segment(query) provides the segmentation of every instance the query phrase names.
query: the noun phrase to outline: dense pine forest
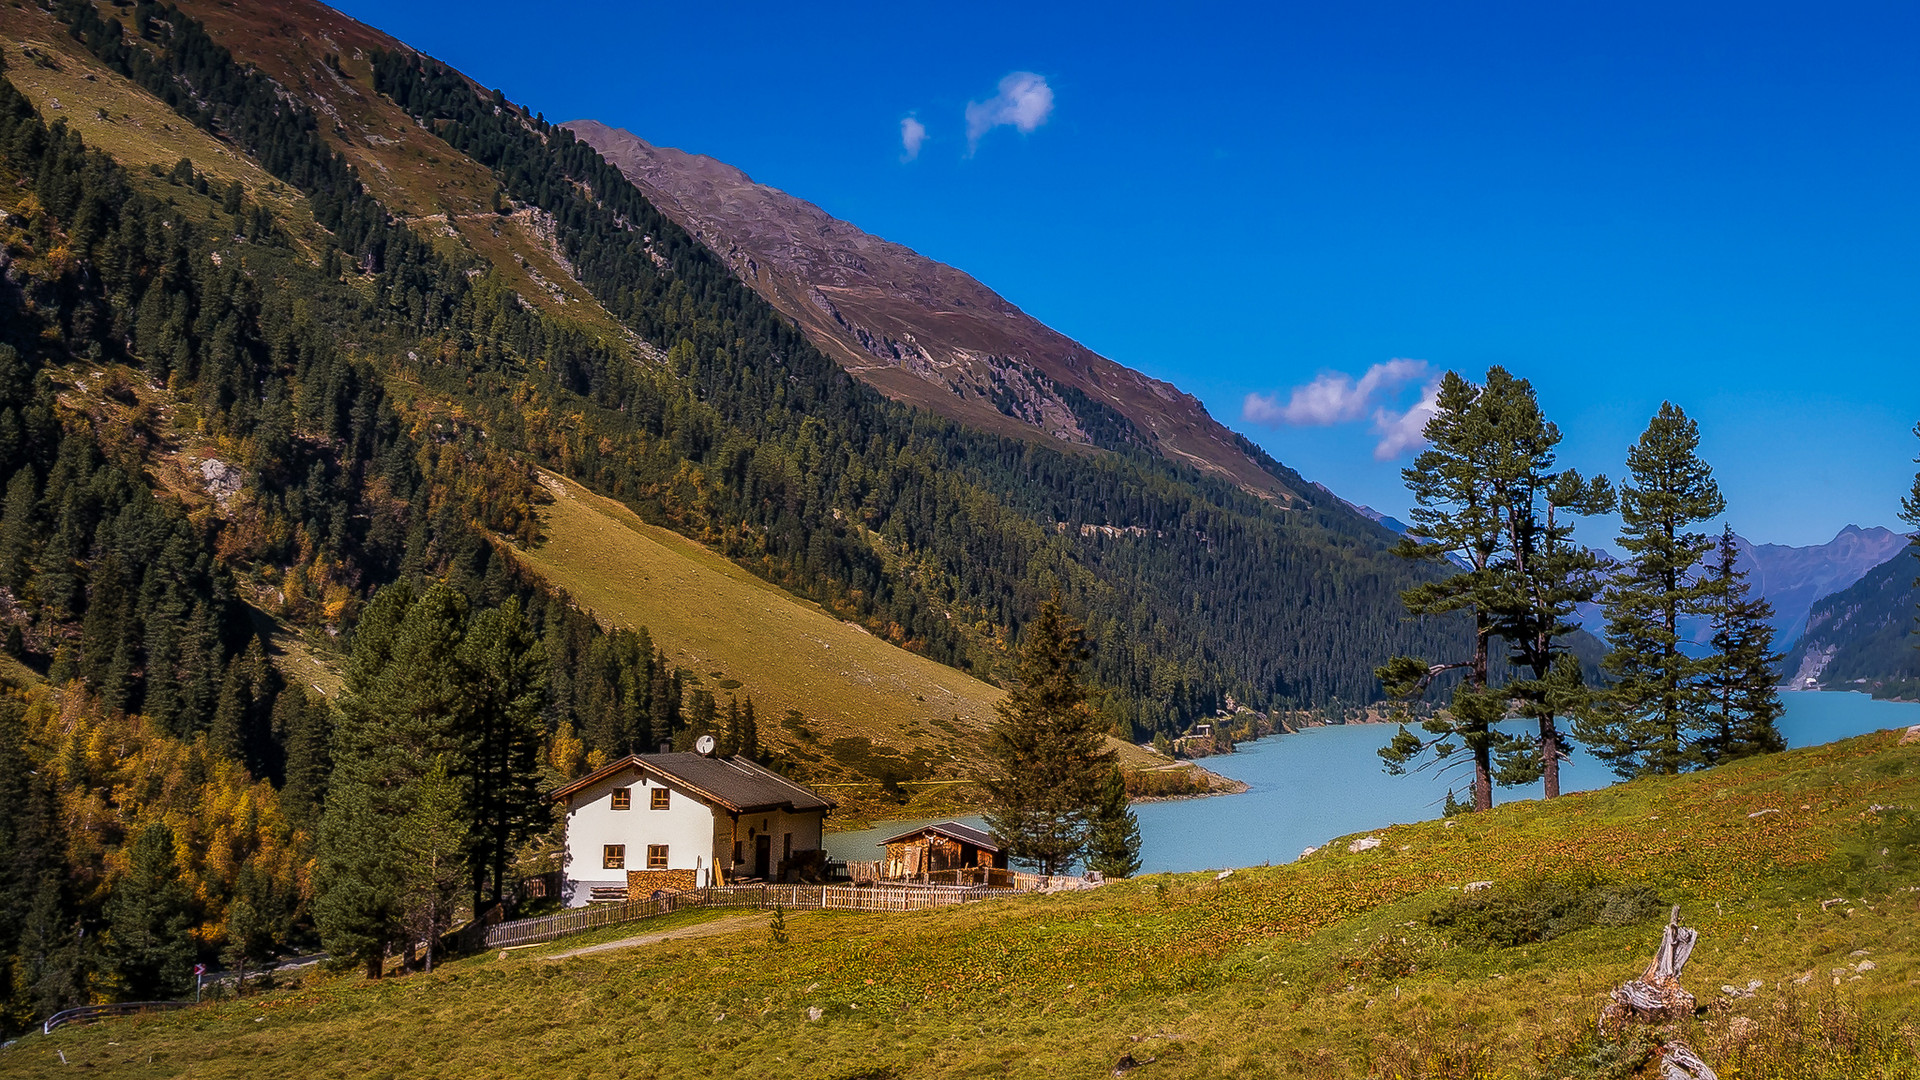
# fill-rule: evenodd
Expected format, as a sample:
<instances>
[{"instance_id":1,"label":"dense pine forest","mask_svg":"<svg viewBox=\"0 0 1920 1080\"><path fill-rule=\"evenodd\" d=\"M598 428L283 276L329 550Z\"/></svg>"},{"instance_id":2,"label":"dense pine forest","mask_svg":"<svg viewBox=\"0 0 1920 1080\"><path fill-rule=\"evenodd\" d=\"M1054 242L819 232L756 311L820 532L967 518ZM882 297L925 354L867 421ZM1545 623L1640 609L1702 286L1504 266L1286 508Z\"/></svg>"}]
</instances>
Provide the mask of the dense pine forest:
<instances>
[{"instance_id":1,"label":"dense pine forest","mask_svg":"<svg viewBox=\"0 0 1920 1080\"><path fill-rule=\"evenodd\" d=\"M0 829L0 947L11 958L10 1025L75 999L175 994L191 961L230 949L235 963L317 941L310 870L336 782L368 783L352 757L369 720L350 676L345 709L269 661L275 632L344 658L382 595L447 590L464 613L512 611L536 729L514 736L514 775L565 774L596 761L712 730L742 752L760 752L751 713L690 685L641 628L609 631L514 563L501 543L537 543L535 464L573 476L898 645L994 679L1022 625L1054 590L1087 626L1108 723L1130 740L1177 732L1227 701L1302 708L1373 699L1378 654L1450 641L1454 629L1402 620L1397 592L1422 575L1386 556L1387 535L1331 499L1282 506L1151 456L1109 416L1104 453L985 435L887 401L849 377L573 136L413 55L378 57L378 88L497 177L496 207L544 212L577 276L633 334L612 340L526 304L484 260L436 244L380 204L326 140L317 115L172 7L141 2L127 23L71 2L56 9L88 52L266 170L312 219L184 161L131 174L0 82L0 188L8 194L0 348L0 608L8 654L62 693L6 702L0 741L12 790ZM540 826L537 811L471 806L473 900L500 896L503 852ZM449 746L463 754L491 754L475 719ZM85 804L111 827L72 831L72 807ZM113 883L138 879L150 900L134 906ZM412 800L426 777L380 780ZM132 761L146 779L129 787L112 779ZM1136 529L1115 537L1078 527L1118 523Z\"/></svg>"},{"instance_id":2,"label":"dense pine forest","mask_svg":"<svg viewBox=\"0 0 1920 1080\"><path fill-rule=\"evenodd\" d=\"M265 76L244 71L190 19L154 4L135 7L133 35L79 3L62 9L88 48L200 124L230 139L307 197L330 233L324 266L357 268L372 297L332 316L365 341L405 329L430 340L438 361L404 372L485 430L485 447L573 475L899 643L956 666L992 676L1004 634L1017 628L1057 584L1102 644L1092 675L1114 695L1111 707L1142 739L1218 707L1226 694L1257 705L1313 706L1375 697L1369 652L1447 629L1415 628L1398 617L1396 593L1418 575L1382 555L1391 537L1336 502L1283 508L1140 452L1089 457L1044 444L984 436L890 403L853 381L584 144L432 62L397 53L378 58L376 86L497 176L500 206L530 206L554 215L557 237L578 276L624 324L667 351L665 368L634 363L626 349L555 325L388 217L323 140L312 112L279 96ZM1137 525L1146 536L1081 538L1080 524ZM1275 463L1296 490L1314 490Z\"/></svg>"}]
</instances>

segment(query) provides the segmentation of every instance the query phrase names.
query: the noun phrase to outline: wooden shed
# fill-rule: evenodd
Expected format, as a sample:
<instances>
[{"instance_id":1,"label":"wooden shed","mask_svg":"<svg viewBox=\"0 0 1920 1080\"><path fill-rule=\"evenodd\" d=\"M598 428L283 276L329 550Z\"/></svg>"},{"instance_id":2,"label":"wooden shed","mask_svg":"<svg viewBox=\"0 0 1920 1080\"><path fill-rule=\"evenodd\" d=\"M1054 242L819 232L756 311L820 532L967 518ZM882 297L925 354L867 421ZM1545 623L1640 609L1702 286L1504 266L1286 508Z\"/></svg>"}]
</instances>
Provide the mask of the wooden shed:
<instances>
[{"instance_id":1,"label":"wooden shed","mask_svg":"<svg viewBox=\"0 0 1920 1080\"><path fill-rule=\"evenodd\" d=\"M950 821L921 827L880 841L886 852L881 867L881 878L889 880L942 881L989 877L984 871L1007 870L1007 856L986 832L959 823Z\"/></svg>"}]
</instances>

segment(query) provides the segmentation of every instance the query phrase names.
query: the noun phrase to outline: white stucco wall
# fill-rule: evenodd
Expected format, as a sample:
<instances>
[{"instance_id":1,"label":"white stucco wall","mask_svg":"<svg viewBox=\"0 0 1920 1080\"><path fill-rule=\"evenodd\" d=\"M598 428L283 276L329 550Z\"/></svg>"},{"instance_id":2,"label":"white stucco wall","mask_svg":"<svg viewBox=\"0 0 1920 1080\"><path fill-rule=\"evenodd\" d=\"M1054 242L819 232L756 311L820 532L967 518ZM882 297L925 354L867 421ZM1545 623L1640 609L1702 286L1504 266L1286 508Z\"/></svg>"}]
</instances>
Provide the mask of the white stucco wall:
<instances>
[{"instance_id":1,"label":"white stucco wall","mask_svg":"<svg viewBox=\"0 0 1920 1080\"><path fill-rule=\"evenodd\" d=\"M629 768L571 795L566 802L565 893L572 907L588 903L593 885L626 886L626 870L647 870L647 846L665 844L668 848L668 869L698 870L697 885L710 885L715 853L713 843L717 824L724 831L727 815L717 814L697 797L668 785L670 804L668 810L651 810L651 791L663 782ZM603 869L604 845L625 844L625 869ZM619 787L631 789L631 810L612 810L612 792Z\"/></svg>"}]
</instances>

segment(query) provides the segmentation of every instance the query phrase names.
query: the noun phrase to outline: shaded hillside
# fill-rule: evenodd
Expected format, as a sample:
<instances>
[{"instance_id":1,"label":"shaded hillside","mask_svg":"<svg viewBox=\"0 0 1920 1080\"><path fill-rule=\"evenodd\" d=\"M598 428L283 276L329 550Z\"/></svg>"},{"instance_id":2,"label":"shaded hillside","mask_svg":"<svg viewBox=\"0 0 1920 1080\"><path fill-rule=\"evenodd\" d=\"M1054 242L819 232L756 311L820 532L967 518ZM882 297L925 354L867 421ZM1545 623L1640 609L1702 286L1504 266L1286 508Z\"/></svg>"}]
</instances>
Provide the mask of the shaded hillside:
<instances>
[{"instance_id":1,"label":"shaded hillside","mask_svg":"<svg viewBox=\"0 0 1920 1080\"><path fill-rule=\"evenodd\" d=\"M478 522L506 535L528 527L529 466L542 465L607 495L887 641L991 680L1006 646L1042 598L1058 587L1097 643L1094 671L1125 734L1141 740L1236 700L1261 708L1371 699L1373 666L1392 651L1441 653L1459 630L1404 621L1397 596L1419 573L1384 553L1391 535L1304 483L1288 505L1124 440L1106 453L982 432L899 405L857 383L590 149L508 101L313 4L290 0L270 7L135 5L124 22L78 2L59 6L60 20L27 8L8 20L59 58L21 68L32 100L51 113L57 93L31 73L88 70L99 116L67 116L75 136L94 128L151 168L132 174L133 187L174 190L183 175L226 213L221 174L164 167L172 152L252 162L233 194L252 234L285 236L283 246L220 241L207 257L247 277L264 271L358 380L348 397L388 400L406 452L430 475L435 529L415 534L424 512L345 508L340 528L319 516L295 530L286 519L338 501L346 483L391 503L393 488L338 434L355 404L318 409L298 358L268 341L216 391L178 383L198 404L240 408L217 451L251 499L229 539L209 541L246 569L244 586L283 594L300 625L345 630L371 589L397 573L419 573L477 542L453 534ZM158 387L163 416L173 393L163 320L139 321L137 292L88 299L102 315L73 325L76 347L125 364ZM360 521L385 528L371 561L329 537L351 539ZM253 427L266 419L295 454L262 454ZM1287 470L1249 448L1265 475L1297 481ZM317 481L329 492L315 503L303 489Z\"/></svg>"},{"instance_id":2,"label":"shaded hillside","mask_svg":"<svg viewBox=\"0 0 1920 1080\"><path fill-rule=\"evenodd\" d=\"M1193 396L1094 353L1036 320L973 278L904 247L871 235L713 158L652 145L628 132L589 119L563 125L621 169L655 205L717 253L734 273L806 330L811 341L857 376L888 395L978 428L1109 448L1139 446L1285 502L1299 490L1298 478L1270 467L1246 440L1217 423Z\"/></svg>"},{"instance_id":3,"label":"shaded hillside","mask_svg":"<svg viewBox=\"0 0 1920 1080\"><path fill-rule=\"evenodd\" d=\"M1920 636L1915 633L1920 591L1914 584L1920 565L1905 547L1851 586L1812 605L1805 632L1781 666L1787 683L1796 687L1816 686L1831 689L1867 689L1879 696L1920 697Z\"/></svg>"}]
</instances>

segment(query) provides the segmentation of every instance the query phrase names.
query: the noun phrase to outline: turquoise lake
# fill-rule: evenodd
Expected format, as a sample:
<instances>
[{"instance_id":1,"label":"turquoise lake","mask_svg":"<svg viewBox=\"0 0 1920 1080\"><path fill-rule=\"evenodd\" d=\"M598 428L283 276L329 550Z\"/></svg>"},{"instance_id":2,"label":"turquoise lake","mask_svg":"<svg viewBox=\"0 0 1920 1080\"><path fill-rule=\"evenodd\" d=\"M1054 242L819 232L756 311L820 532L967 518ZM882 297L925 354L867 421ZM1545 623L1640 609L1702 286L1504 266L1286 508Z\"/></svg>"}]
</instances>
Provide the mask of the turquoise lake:
<instances>
[{"instance_id":1,"label":"turquoise lake","mask_svg":"<svg viewBox=\"0 0 1920 1080\"><path fill-rule=\"evenodd\" d=\"M1395 730L1386 724L1321 727L1244 744L1237 753L1206 759L1207 768L1249 785L1243 794L1135 806L1143 836L1143 872L1192 871L1288 862L1335 836L1438 817L1450 786L1464 796L1468 765L1437 775L1432 770L1396 777L1385 774L1376 752ZM1814 745L1880 730L1920 724L1920 704L1877 701L1864 694L1835 692L1788 692L1781 695L1786 708L1779 726L1791 747ZM826 849L836 859L876 859L879 839L933 819L921 819L827 836ZM1561 771L1563 791L1591 790L1615 781L1610 771L1577 750ZM1535 787L1496 789L1496 804L1540 796L1542 789ZM960 818L964 823L980 825L978 818Z\"/></svg>"}]
</instances>

